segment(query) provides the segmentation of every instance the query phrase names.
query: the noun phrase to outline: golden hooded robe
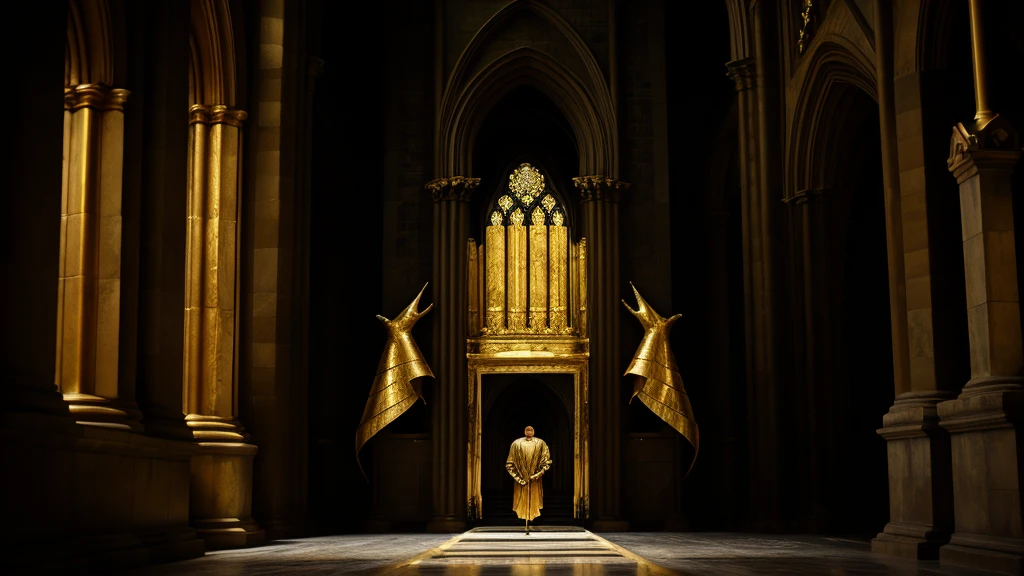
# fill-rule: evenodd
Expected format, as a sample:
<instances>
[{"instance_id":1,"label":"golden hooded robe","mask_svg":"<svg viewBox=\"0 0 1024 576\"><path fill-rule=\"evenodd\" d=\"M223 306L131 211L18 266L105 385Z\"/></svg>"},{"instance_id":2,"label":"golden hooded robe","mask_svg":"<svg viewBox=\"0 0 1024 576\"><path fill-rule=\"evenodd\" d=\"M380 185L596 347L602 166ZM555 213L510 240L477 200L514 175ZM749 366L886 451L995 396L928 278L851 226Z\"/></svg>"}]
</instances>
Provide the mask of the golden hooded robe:
<instances>
[{"instance_id":1,"label":"golden hooded robe","mask_svg":"<svg viewBox=\"0 0 1024 576\"><path fill-rule=\"evenodd\" d=\"M552 462L548 445L538 437L527 438L523 436L512 443L506 463L506 469L516 482L514 486L513 509L520 519L531 521L540 515L540 511L543 506L543 493L542 476L531 482L531 477L536 474L542 474L550 468Z\"/></svg>"}]
</instances>

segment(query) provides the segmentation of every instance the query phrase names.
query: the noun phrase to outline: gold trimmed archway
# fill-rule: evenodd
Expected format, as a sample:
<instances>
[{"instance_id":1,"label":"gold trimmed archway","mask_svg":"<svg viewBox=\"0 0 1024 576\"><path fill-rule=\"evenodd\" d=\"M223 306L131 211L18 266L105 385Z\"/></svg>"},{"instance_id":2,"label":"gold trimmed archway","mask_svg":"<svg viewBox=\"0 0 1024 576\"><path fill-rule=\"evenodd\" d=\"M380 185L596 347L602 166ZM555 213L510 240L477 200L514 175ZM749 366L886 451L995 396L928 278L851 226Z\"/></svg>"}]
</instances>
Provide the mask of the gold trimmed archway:
<instances>
[{"instance_id":1,"label":"gold trimmed archway","mask_svg":"<svg viewBox=\"0 0 1024 576\"><path fill-rule=\"evenodd\" d=\"M569 374L573 376L573 505L575 518L589 517L589 342L587 328L586 238L572 242L565 208L556 191L546 188L544 174L528 163L522 163L509 174L509 182L490 202L484 245L469 238L467 249L468 304L467 317L468 402L467 503L470 518L483 518L483 500L481 486L482 413L481 409L483 374Z\"/></svg>"}]
</instances>

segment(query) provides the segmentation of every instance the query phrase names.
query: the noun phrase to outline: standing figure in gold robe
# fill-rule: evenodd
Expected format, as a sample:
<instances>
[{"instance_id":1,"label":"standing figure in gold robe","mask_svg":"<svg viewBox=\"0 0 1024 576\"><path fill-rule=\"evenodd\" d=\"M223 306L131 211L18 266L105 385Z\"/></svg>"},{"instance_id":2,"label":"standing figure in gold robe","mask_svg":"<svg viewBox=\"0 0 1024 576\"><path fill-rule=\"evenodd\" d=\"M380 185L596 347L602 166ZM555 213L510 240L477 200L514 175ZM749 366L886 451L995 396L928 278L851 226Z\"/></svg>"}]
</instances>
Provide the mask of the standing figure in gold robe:
<instances>
[{"instance_id":1,"label":"standing figure in gold robe","mask_svg":"<svg viewBox=\"0 0 1024 576\"><path fill-rule=\"evenodd\" d=\"M532 426L526 426L523 436L512 443L505 467L516 482L514 487L513 508L519 518L526 520L526 530L529 534L529 522L539 516L543 503L543 488L541 479L552 463L548 446L542 439L534 437L534 430Z\"/></svg>"}]
</instances>

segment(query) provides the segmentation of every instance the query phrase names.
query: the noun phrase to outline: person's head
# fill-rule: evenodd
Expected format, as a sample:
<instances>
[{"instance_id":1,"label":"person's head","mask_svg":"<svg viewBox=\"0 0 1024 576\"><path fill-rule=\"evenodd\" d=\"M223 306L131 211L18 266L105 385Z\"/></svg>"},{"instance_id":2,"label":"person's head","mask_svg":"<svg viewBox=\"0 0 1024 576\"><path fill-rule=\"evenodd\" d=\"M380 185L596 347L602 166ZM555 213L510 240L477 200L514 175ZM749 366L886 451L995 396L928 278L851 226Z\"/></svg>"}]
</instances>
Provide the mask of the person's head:
<instances>
[{"instance_id":1,"label":"person's head","mask_svg":"<svg viewBox=\"0 0 1024 576\"><path fill-rule=\"evenodd\" d=\"M534 436L534 428L531 426L527 426L524 431L526 438L530 438Z\"/></svg>"}]
</instances>

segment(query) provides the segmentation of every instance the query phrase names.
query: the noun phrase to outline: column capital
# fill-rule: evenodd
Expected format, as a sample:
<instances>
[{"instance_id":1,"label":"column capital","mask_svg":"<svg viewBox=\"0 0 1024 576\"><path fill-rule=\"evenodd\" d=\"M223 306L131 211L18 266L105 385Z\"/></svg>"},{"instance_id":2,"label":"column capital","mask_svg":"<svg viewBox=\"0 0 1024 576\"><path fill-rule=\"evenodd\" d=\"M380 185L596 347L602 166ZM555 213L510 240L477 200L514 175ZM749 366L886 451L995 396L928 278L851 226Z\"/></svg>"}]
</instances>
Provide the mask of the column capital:
<instances>
[{"instance_id":1,"label":"column capital","mask_svg":"<svg viewBox=\"0 0 1024 576\"><path fill-rule=\"evenodd\" d=\"M756 87L756 60L752 57L742 59L728 62L725 65L727 69L726 75L734 81L736 91L742 91L749 90Z\"/></svg>"},{"instance_id":2,"label":"column capital","mask_svg":"<svg viewBox=\"0 0 1024 576\"><path fill-rule=\"evenodd\" d=\"M112 88L104 84L83 84L71 87L64 87L64 109L72 111L87 107L102 111L113 110L123 111L123 105L130 94L129 90Z\"/></svg>"},{"instance_id":3,"label":"column capital","mask_svg":"<svg viewBox=\"0 0 1024 576\"><path fill-rule=\"evenodd\" d=\"M1006 119L997 114L980 126L976 122L967 127L961 122L954 126L950 144L950 155L947 161L948 168L960 184L977 174L979 170L1002 170L1011 171L1021 153L1018 133Z\"/></svg>"},{"instance_id":4,"label":"column capital","mask_svg":"<svg viewBox=\"0 0 1024 576\"><path fill-rule=\"evenodd\" d=\"M247 119L247 112L229 107L225 105L213 105L193 104L189 110L189 124L199 123L208 124L225 124L237 127L241 127L243 121Z\"/></svg>"},{"instance_id":5,"label":"column capital","mask_svg":"<svg viewBox=\"0 0 1024 576\"><path fill-rule=\"evenodd\" d=\"M588 176L579 176L572 179L575 186L581 193L581 202L598 201L618 202L622 192L630 187L629 183L615 179L600 175L590 175Z\"/></svg>"},{"instance_id":6,"label":"column capital","mask_svg":"<svg viewBox=\"0 0 1024 576\"><path fill-rule=\"evenodd\" d=\"M460 176L434 178L424 186L431 191L431 196L434 202L447 201L459 201L468 202L480 183L480 179L476 178Z\"/></svg>"}]
</instances>

